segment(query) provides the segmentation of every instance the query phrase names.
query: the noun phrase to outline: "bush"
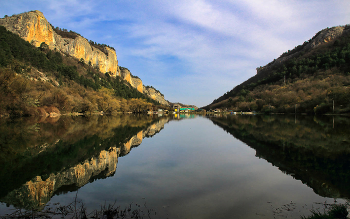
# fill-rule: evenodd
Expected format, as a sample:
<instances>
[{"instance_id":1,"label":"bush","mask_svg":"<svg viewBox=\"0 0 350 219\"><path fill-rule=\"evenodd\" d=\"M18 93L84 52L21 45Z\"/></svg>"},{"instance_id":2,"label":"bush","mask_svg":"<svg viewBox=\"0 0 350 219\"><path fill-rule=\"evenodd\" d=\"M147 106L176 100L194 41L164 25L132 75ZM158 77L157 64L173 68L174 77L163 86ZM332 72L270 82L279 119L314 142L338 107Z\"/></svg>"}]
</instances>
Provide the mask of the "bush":
<instances>
[{"instance_id":1,"label":"bush","mask_svg":"<svg viewBox=\"0 0 350 219\"><path fill-rule=\"evenodd\" d=\"M323 114L327 113L332 112L332 105L324 103L320 103L322 104L316 106L314 109L315 114Z\"/></svg>"},{"instance_id":2,"label":"bush","mask_svg":"<svg viewBox=\"0 0 350 219\"><path fill-rule=\"evenodd\" d=\"M329 211L324 213L320 213L319 211L311 210L312 215L308 217L301 216L303 217L300 218L305 219L346 219L348 214L347 207L346 205L342 204L338 205L332 205L332 206Z\"/></svg>"}]
</instances>

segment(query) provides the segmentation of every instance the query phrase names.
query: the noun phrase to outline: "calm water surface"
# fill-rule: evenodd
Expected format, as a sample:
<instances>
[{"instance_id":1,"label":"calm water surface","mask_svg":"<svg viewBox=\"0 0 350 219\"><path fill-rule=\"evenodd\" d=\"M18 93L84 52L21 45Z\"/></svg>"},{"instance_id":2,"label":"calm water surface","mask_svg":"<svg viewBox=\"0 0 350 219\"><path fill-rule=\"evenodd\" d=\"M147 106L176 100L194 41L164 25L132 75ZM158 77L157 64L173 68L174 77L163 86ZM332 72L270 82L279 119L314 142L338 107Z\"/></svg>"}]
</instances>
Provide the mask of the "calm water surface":
<instances>
[{"instance_id":1,"label":"calm water surface","mask_svg":"<svg viewBox=\"0 0 350 219\"><path fill-rule=\"evenodd\" d=\"M271 116L237 116L222 117L185 116L185 118L165 117L158 118L135 116L77 118L61 118L57 121L49 121L37 123L33 121L2 122L1 136L2 164L1 180L0 211L3 215L12 211L15 207L43 209L47 205L67 205L76 199L84 203L88 212L107 204L115 204L115 206L135 206L144 211L151 210L151 218L300 218L300 215L308 215L310 209L322 207L321 203L344 202L350 198L349 185L350 177L349 162L350 158L349 119L340 117L334 118Z\"/></svg>"}]
</instances>

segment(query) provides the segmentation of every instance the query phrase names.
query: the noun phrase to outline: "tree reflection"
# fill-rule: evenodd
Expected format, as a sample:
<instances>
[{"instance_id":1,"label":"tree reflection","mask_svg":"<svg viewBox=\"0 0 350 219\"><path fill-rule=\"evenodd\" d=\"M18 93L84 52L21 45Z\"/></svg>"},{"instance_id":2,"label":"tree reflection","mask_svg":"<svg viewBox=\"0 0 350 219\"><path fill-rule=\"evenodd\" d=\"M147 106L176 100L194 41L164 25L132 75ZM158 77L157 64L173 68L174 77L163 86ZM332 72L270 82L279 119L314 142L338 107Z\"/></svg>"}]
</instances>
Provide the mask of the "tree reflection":
<instances>
[{"instance_id":1,"label":"tree reflection","mask_svg":"<svg viewBox=\"0 0 350 219\"><path fill-rule=\"evenodd\" d=\"M114 175L119 157L127 155L132 148L139 145L144 137L152 136L159 132L170 119L167 117L161 118L149 116L133 115L119 115L121 116L63 117L54 122L27 120L23 118L18 121L1 120L0 130L1 136L0 141L1 145L0 176L0 200L16 207L28 209L41 209L50 200L53 195L75 190L94 180L108 177Z\"/></svg>"},{"instance_id":2,"label":"tree reflection","mask_svg":"<svg viewBox=\"0 0 350 219\"><path fill-rule=\"evenodd\" d=\"M350 119L346 117L302 117L295 120L294 116L245 116L211 117L210 119L217 125L237 138L256 150L256 156L264 159L276 166L285 173L290 175L306 184L310 187L318 194L324 197L341 198L350 198L350 187L348 186L350 182L350 136L347 134L350 127Z\"/></svg>"}]
</instances>

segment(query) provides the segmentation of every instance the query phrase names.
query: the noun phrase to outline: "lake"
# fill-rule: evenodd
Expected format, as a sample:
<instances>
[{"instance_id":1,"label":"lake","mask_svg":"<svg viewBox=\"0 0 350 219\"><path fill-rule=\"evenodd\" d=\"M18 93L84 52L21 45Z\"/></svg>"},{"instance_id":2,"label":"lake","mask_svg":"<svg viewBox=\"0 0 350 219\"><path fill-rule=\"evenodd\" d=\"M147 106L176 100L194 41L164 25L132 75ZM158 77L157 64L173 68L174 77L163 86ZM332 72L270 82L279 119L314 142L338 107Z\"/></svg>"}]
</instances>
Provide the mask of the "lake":
<instances>
[{"instance_id":1,"label":"lake","mask_svg":"<svg viewBox=\"0 0 350 219\"><path fill-rule=\"evenodd\" d=\"M300 218L300 215L309 215L312 208L322 210L332 203L345 203L350 197L350 119L346 117L335 117L329 116L319 117L296 115L232 115L222 116L180 115L160 116L121 115L117 116L64 117L43 119L25 118L14 120L4 119L0 120L0 189L0 215L12 214L16 208L46 210L68 205L83 206L88 213L110 205L137 212L146 218Z\"/></svg>"}]
</instances>

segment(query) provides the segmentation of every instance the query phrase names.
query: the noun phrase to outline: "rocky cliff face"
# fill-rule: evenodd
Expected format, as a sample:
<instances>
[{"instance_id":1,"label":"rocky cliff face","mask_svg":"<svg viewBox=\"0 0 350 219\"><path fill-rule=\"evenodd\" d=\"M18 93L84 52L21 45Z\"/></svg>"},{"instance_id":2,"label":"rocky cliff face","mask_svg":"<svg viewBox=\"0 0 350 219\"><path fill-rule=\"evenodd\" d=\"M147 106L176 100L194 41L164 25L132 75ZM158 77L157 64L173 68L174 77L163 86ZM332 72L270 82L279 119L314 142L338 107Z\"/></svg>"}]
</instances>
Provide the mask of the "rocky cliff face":
<instances>
[{"instance_id":1,"label":"rocky cliff face","mask_svg":"<svg viewBox=\"0 0 350 219\"><path fill-rule=\"evenodd\" d=\"M0 25L5 26L7 30L17 34L21 37L35 46L39 47L43 42L47 44L50 49L56 49L61 52L70 55L79 59L83 58L86 63L91 62L93 66L97 66L101 72L111 72L112 76L120 75L116 53L113 49L106 47L103 49L106 51L102 51L90 45L88 40L78 35L76 38L63 38L54 31L50 23L47 21L42 12L36 10L29 12L0 19Z\"/></svg>"},{"instance_id":2,"label":"rocky cliff face","mask_svg":"<svg viewBox=\"0 0 350 219\"><path fill-rule=\"evenodd\" d=\"M305 49L315 48L326 43L328 43L332 41L343 34L344 31L347 31L345 27L343 26L338 26L336 27L328 28L321 31L312 38L306 45Z\"/></svg>"},{"instance_id":3,"label":"rocky cliff face","mask_svg":"<svg viewBox=\"0 0 350 219\"><path fill-rule=\"evenodd\" d=\"M155 89L151 87L149 87L143 86L143 93L150 97L150 98L159 102L160 104L168 106L170 105L168 101L164 99L164 95L160 93L160 92Z\"/></svg>"},{"instance_id":4,"label":"rocky cliff face","mask_svg":"<svg viewBox=\"0 0 350 219\"><path fill-rule=\"evenodd\" d=\"M143 93L148 96L152 99L157 101L158 102L163 105L169 106L169 102L168 101L164 99L164 95L152 87L146 86L144 86L142 82L139 78L132 75L130 71L126 68L121 67L120 70L120 76L129 83L132 87L136 88L139 92Z\"/></svg>"},{"instance_id":5,"label":"rocky cliff face","mask_svg":"<svg viewBox=\"0 0 350 219\"><path fill-rule=\"evenodd\" d=\"M104 52L90 44L87 39L77 34L74 38L65 38L55 32L51 24L47 21L42 12L36 10L0 19L0 24L10 31L17 34L22 38L37 47L38 47L44 42L53 50L55 49L63 53L74 57L78 59L83 59L87 65L90 61L93 67L97 67L102 72L110 72L112 76L120 76L129 83L132 87L136 88L139 92L144 93L144 87L141 79L132 75L128 69L124 68L119 68L116 52L115 50L108 47L103 47ZM162 104L169 105L163 96L159 95L148 88L145 93L145 94Z\"/></svg>"},{"instance_id":6,"label":"rocky cliff face","mask_svg":"<svg viewBox=\"0 0 350 219\"><path fill-rule=\"evenodd\" d=\"M143 87L142 80L137 77L134 77L129 70L125 68L121 68L120 71L120 76L129 83L132 87L136 88L139 92L144 93L143 91Z\"/></svg>"}]
</instances>

